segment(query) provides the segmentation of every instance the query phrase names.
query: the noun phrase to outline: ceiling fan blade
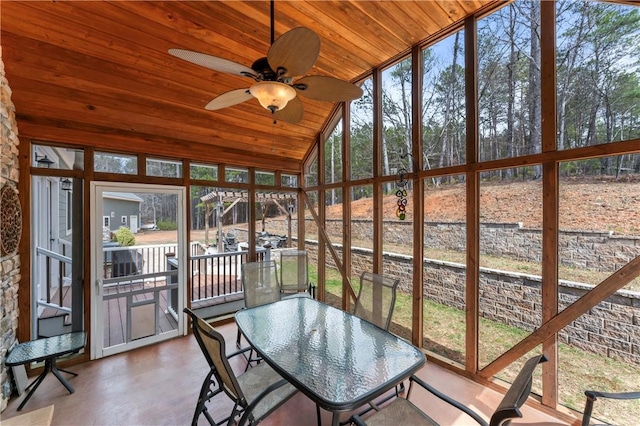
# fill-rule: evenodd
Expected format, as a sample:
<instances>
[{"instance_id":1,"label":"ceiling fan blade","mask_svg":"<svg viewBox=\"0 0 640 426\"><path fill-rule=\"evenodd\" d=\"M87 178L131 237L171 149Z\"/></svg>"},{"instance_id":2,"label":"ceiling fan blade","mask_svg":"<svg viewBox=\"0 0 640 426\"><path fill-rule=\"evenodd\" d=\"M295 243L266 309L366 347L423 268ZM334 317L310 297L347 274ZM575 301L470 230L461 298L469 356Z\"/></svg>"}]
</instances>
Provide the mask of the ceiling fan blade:
<instances>
[{"instance_id":1,"label":"ceiling fan blade","mask_svg":"<svg viewBox=\"0 0 640 426\"><path fill-rule=\"evenodd\" d=\"M287 70L283 75L286 77L292 77L305 74L314 64L319 56L320 48L320 37L313 31L304 27L299 27L291 30L279 37L270 48L267 55L268 62L271 68L277 73L279 67Z\"/></svg>"},{"instance_id":2,"label":"ceiling fan blade","mask_svg":"<svg viewBox=\"0 0 640 426\"><path fill-rule=\"evenodd\" d=\"M255 77L256 73L250 68L241 64L228 60L210 55L182 49L168 49L169 54L189 62L217 71L231 74L241 76Z\"/></svg>"},{"instance_id":3,"label":"ceiling fan blade","mask_svg":"<svg viewBox=\"0 0 640 426\"><path fill-rule=\"evenodd\" d=\"M296 81L293 86L299 93L311 99L322 101L338 102L351 100L360 98L363 92L361 88L349 82L332 77L326 76L308 76Z\"/></svg>"},{"instance_id":4,"label":"ceiling fan blade","mask_svg":"<svg viewBox=\"0 0 640 426\"><path fill-rule=\"evenodd\" d=\"M246 101L253 98L253 96L249 91L249 89L237 89L230 91L226 92L218 96L209 102L205 107L205 109L210 110L217 110L232 106Z\"/></svg>"},{"instance_id":5,"label":"ceiling fan blade","mask_svg":"<svg viewBox=\"0 0 640 426\"><path fill-rule=\"evenodd\" d=\"M297 96L287 103L286 107L281 110L276 111L272 116L277 120L281 120L287 122L291 124L296 124L302 121L304 109L302 103Z\"/></svg>"}]
</instances>

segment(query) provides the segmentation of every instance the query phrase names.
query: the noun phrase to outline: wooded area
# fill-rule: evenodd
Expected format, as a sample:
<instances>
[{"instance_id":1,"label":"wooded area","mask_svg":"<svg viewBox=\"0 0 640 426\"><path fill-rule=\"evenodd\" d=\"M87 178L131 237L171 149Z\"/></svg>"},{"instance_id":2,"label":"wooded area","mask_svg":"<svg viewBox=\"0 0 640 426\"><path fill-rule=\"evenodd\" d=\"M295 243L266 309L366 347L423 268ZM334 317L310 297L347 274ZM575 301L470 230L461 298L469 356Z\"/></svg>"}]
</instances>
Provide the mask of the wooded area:
<instances>
[{"instance_id":1,"label":"wooded area","mask_svg":"<svg viewBox=\"0 0 640 426\"><path fill-rule=\"evenodd\" d=\"M635 7L584 1L557 2L557 148L562 150L632 139L640 137L640 11ZM540 3L536 1L517 1L478 21L479 160L486 161L541 153ZM423 103L422 108L424 169L431 169L463 164L466 160L465 146L464 47L464 29L423 50ZM392 175L404 168L411 171L411 57L382 72L383 147L382 160L384 175ZM372 82L370 78L363 83L365 95L351 104L351 180L372 177L373 100ZM609 158L561 164L562 176L640 173L640 155L617 156L615 163ZM325 184L339 180L342 163L342 126L341 122L327 140L325 152ZM540 166L527 168L491 171L491 177L497 179L540 178ZM372 195L359 192L358 197Z\"/></svg>"}]
</instances>

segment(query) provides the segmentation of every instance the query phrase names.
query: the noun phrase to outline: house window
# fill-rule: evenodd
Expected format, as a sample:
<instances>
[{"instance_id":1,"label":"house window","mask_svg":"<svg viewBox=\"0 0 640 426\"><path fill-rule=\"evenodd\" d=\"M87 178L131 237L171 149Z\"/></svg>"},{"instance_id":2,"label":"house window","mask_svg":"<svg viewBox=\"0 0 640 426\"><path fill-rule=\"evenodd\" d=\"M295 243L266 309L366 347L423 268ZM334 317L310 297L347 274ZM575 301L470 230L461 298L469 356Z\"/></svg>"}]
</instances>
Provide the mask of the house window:
<instances>
[{"instance_id":1,"label":"house window","mask_svg":"<svg viewBox=\"0 0 640 426\"><path fill-rule=\"evenodd\" d=\"M126 226L127 224L127 216L123 216L125 215L121 216L121 225Z\"/></svg>"},{"instance_id":2,"label":"house window","mask_svg":"<svg viewBox=\"0 0 640 426\"><path fill-rule=\"evenodd\" d=\"M103 227L110 228L110 216L103 216Z\"/></svg>"}]
</instances>

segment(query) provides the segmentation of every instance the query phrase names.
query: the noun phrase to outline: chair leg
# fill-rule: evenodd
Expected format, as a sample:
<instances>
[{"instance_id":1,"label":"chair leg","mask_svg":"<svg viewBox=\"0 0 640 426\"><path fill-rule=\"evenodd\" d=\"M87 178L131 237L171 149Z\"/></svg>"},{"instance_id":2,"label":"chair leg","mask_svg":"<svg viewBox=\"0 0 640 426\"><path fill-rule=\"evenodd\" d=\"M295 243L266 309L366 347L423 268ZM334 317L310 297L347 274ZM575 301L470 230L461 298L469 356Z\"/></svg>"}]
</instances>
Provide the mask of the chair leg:
<instances>
[{"instance_id":1,"label":"chair leg","mask_svg":"<svg viewBox=\"0 0 640 426\"><path fill-rule=\"evenodd\" d=\"M316 404L317 420L317 422L318 426L321 426L321 417L320 408L318 404Z\"/></svg>"},{"instance_id":2,"label":"chair leg","mask_svg":"<svg viewBox=\"0 0 640 426\"><path fill-rule=\"evenodd\" d=\"M213 368L212 368L203 382L194 414L192 421L192 426L197 426L199 415L205 412L205 416L211 425L215 425L215 423L209 414L206 408L205 404L207 400L211 398L215 393L209 390L212 383L211 378L214 372Z\"/></svg>"},{"instance_id":3,"label":"chair leg","mask_svg":"<svg viewBox=\"0 0 640 426\"><path fill-rule=\"evenodd\" d=\"M237 333L236 346L239 350L241 347L241 331L238 329Z\"/></svg>"}]
</instances>

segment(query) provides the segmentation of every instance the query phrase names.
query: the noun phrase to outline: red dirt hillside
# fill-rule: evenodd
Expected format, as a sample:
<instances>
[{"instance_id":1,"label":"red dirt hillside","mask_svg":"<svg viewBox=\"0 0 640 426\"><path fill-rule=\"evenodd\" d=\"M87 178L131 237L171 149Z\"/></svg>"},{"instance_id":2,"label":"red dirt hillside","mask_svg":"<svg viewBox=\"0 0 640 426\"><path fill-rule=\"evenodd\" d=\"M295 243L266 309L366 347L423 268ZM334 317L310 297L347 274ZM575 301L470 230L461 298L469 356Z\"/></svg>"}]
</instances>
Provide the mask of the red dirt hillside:
<instances>
[{"instance_id":1,"label":"red dirt hillside","mask_svg":"<svg viewBox=\"0 0 640 426\"><path fill-rule=\"evenodd\" d=\"M562 179L559 199L561 228L565 230L586 230L613 231L619 235L640 235L640 177L632 177L616 181L610 177L596 178ZM504 222L511 223L522 222L524 226L538 228L542 227L542 181L534 181L503 183L481 183L480 213L482 222ZM425 198L425 219L431 221L465 221L465 188L463 184L443 185L438 188L427 188ZM352 218L372 218L373 212L371 199L361 199L352 203ZM391 195L384 198L384 218L395 219L397 196ZM327 217L341 217L342 205L328 207ZM408 195L407 220L412 220L411 194Z\"/></svg>"}]
</instances>

